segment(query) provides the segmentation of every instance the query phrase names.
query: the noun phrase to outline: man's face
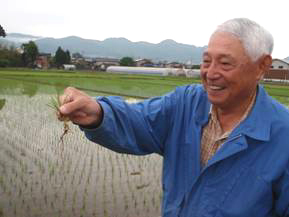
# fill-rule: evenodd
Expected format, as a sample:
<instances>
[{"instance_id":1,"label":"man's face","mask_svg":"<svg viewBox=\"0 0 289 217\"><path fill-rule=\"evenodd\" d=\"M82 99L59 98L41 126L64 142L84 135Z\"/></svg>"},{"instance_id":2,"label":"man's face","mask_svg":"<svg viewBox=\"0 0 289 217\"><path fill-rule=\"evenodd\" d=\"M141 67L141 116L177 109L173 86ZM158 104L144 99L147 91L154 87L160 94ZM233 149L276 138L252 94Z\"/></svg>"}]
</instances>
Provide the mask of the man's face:
<instances>
[{"instance_id":1,"label":"man's face","mask_svg":"<svg viewBox=\"0 0 289 217\"><path fill-rule=\"evenodd\" d=\"M226 109L233 109L239 106L245 106L256 89L257 84L260 77L260 70L258 64L253 62L245 52L244 48L240 40L236 37L229 33L222 32L218 32L213 34L209 42L207 50L203 53L203 62L201 68L201 75L203 84L207 92L210 102L219 108Z\"/></svg>"}]
</instances>

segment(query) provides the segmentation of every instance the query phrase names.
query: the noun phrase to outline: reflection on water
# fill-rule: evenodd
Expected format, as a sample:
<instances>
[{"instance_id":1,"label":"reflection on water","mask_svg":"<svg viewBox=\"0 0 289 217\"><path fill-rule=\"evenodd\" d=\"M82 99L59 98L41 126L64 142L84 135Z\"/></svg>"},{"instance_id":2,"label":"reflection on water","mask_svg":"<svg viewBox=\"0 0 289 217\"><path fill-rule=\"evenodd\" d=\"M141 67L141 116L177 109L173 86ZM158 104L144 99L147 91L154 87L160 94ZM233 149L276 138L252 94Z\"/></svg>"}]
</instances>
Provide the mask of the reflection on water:
<instances>
[{"instance_id":1,"label":"reflection on water","mask_svg":"<svg viewBox=\"0 0 289 217\"><path fill-rule=\"evenodd\" d=\"M38 84L36 83L28 83L16 80L2 79L0 79L0 96L1 94L16 95L26 95L30 97L33 97L37 92L38 88Z\"/></svg>"},{"instance_id":2,"label":"reflection on water","mask_svg":"<svg viewBox=\"0 0 289 217\"><path fill-rule=\"evenodd\" d=\"M23 84L22 89L22 91L21 91L23 95L28 95L26 96L32 97L37 93L38 87L36 84L31 84L29 85Z\"/></svg>"},{"instance_id":3,"label":"reflection on water","mask_svg":"<svg viewBox=\"0 0 289 217\"><path fill-rule=\"evenodd\" d=\"M58 84L44 84L40 82L33 82L21 80L11 79L1 79L0 77L0 94L7 95L25 95L29 97L33 97L37 94L43 93L46 94L54 94L63 91L64 87Z\"/></svg>"},{"instance_id":4,"label":"reflection on water","mask_svg":"<svg viewBox=\"0 0 289 217\"><path fill-rule=\"evenodd\" d=\"M57 95L61 95L63 92L65 87L70 85L69 84L69 83L65 85L63 83L57 82L53 84L56 91Z\"/></svg>"},{"instance_id":5,"label":"reflection on water","mask_svg":"<svg viewBox=\"0 0 289 217\"><path fill-rule=\"evenodd\" d=\"M6 99L0 99L0 110L3 108L6 102Z\"/></svg>"}]
</instances>

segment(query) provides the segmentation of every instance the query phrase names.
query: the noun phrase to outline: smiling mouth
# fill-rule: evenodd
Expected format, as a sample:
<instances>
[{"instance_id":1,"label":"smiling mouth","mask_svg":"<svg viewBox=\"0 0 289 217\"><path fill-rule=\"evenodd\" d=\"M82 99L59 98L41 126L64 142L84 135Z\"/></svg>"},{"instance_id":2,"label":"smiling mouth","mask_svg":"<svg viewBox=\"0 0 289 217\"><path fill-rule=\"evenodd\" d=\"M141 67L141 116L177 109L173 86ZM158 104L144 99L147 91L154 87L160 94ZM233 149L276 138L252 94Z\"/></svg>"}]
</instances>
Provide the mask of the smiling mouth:
<instances>
[{"instance_id":1,"label":"smiling mouth","mask_svg":"<svg viewBox=\"0 0 289 217\"><path fill-rule=\"evenodd\" d=\"M208 87L207 85L208 89L215 91L218 91L223 90L226 88L222 86L208 85Z\"/></svg>"}]
</instances>

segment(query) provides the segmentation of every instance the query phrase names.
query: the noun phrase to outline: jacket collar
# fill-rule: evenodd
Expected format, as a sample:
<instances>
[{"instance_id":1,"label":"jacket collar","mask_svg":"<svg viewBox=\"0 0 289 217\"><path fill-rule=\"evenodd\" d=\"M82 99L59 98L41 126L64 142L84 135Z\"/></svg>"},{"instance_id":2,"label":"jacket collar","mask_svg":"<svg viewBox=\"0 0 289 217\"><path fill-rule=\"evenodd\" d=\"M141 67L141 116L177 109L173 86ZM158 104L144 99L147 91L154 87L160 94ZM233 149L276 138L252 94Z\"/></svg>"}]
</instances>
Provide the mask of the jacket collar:
<instances>
[{"instance_id":1,"label":"jacket collar","mask_svg":"<svg viewBox=\"0 0 289 217\"><path fill-rule=\"evenodd\" d=\"M198 125L204 126L205 125L208 123L210 113L211 105L210 101L208 99L207 93L204 88L202 84L199 89L200 89L200 95L198 99L195 113L196 115L195 119Z\"/></svg>"},{"instance_id":2,"label":"jacket collar","mask_svg":"<svg viewBox=\"0 0 289 217\"><path fill-rule=\"evenodd\" d=\"M232 135L241 134L247 135L247 136L257 140L265 141L269 141L272 122L273 121L271 117L273 111L272 110L272 106L270 103L271 99L261 85L258 85L257 95L255 104L252 109L252 110L246 119L242 122L240 124L232 133Z\"/></svg>"},{"instance_id":3,"label":"jacket collar","mask_svg":"<svg viewBox=\"0 0 289 217\"><path fill-rule=\"evenodd\" d=\"M248 115L246 119L239 124L232 132L229 138L235 137L237 135L243 134L254 139L264 141L268 141L270 138L270 133L272 120L270 117L273 111L272 111L270 103L271 99L270 98L262 86L258 84L257 91L256 101L251 111ZM202 85L202 89L200 99L196 108L196 121L199 125L203 126L208 123L209 118L209 114L211 103L209 102L207 94Z\"/></svg>"}]
</instances>

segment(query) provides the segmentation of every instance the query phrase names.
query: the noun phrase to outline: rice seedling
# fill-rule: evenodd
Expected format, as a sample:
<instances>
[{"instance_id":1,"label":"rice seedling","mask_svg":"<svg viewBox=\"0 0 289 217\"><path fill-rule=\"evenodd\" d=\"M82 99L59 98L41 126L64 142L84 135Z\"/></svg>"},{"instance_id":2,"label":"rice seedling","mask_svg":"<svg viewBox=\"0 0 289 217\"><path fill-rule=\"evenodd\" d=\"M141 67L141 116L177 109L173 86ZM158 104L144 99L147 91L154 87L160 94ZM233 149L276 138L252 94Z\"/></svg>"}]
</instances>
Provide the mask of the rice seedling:
<instances>
[{"instance_id":1,"label":"rice seedling","mask_svg":"<svg viewBox=\"0 0 289 217\"><path fill-rule=\"evenodd\" d=\"M62 115L59 109L61 105L60 98L59 100L59 95L58 93L56 97L51 97L50 103L48 104L47 105L55 111L57 115L58 119L59 120L63 122L63 131L59 139L58 146L61 144L61 155L62 157L64 146L64 136L68 134L69 130L69 124L68 126L69 118L66 116ZM67 94L66 97L68 97Z\"/></svg>"}]
</instances>

